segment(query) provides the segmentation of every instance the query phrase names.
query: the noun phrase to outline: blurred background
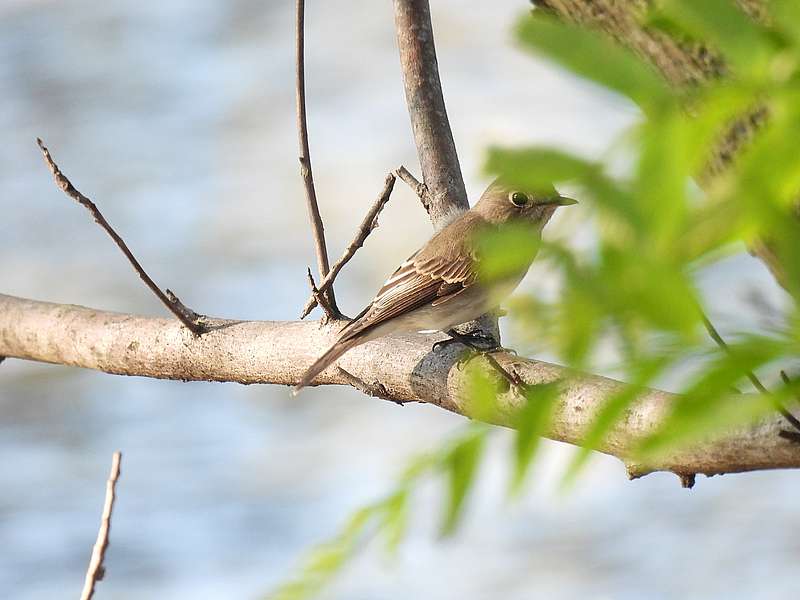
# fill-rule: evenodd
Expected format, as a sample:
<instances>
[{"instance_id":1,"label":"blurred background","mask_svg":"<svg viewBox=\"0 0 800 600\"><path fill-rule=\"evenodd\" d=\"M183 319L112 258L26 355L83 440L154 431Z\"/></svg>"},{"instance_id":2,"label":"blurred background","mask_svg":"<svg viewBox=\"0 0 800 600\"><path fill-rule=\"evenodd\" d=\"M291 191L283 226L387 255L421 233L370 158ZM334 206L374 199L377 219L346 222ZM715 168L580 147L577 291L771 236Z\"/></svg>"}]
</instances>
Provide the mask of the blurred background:
<instances>
[{"instance_id":1,"label":"blurred background","mask_svg":"<svg viewBox=\"0 0 800 600\"><path fill-rule=\"evenodd\" d=\"M294 3L287 0L173 0L169 2L5 0L0 10L0 293L153 316L165 313L98 226L54 186L34 142L40 135L75 186L97 202L157 282L202 313L242 319L295 319L307 296L306 265L315 263L297 163L293 81ZM411 454L432 448L466 421L430 406L394 406L347 389L315 388L292 400L284 387L164 382L9 360L0 369L0 596L27 599L78 596L95 537L112 450L125 453L106 569L97 598L256 598L293 573L307 547L332 535L351 511L387 491ZM444 542L435 535L442 504L440 486L433 482L418 495L410 537L394 559L370 547L322 597L340 599L449 598L787 598L796 586L800 483L794 472L769 472L700 480L693 491L682 490L675 476L660 474L629 483L618 460L597 456L574 490L565 494L556 489L570 448L548 441L521 502L506 501L511 435L497 431L460 533ZM419 173L404 102L390 2L310 0L307 7L307 79L312 158L331 256L338 256L391 170L402 164ZM511 41L511 26L529 6L521 0L475 3L433 0L433 17L446 100L470 197L475 200L488 182L480 167L489 144L548 143L598 157L636 117L636 109L521 53ZM430 224L414 195L399 181L379 227L338 280L339 303L347 313L356 314L392 269L430 235ZM763 325L753 297L778 305L784 300L762 265L743 253L704 273L702 284L720 328L757 329ZM578 209L559 214L546 233L585 246L592 236ZM522 287L528 291L555 293L557 280L545 265L535 265ZM506 344L546 360L547 349L524 343L512 325L505 325Z\"/></svg>"}]
</instances>

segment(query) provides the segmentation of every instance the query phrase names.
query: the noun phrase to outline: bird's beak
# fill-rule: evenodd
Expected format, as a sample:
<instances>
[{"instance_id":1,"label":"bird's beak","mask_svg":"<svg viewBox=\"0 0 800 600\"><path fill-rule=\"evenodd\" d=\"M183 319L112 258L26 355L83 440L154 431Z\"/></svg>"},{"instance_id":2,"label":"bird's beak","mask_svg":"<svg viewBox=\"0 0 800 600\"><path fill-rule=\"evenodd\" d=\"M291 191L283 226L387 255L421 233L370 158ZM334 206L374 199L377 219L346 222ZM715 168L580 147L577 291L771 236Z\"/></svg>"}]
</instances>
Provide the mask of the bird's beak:
<instances>
[{"instance_id":1,"label":"bird's beak","mask_svg":"<svg viewBox=\"0 0 800 600\"><path fill-rule=\"evenodd\" d=\"M557 197L541 201L537 204L544 206L566 206L578 204L578 202L572 198L561 196L557 196Z\"/></svg>"}]
</instances>

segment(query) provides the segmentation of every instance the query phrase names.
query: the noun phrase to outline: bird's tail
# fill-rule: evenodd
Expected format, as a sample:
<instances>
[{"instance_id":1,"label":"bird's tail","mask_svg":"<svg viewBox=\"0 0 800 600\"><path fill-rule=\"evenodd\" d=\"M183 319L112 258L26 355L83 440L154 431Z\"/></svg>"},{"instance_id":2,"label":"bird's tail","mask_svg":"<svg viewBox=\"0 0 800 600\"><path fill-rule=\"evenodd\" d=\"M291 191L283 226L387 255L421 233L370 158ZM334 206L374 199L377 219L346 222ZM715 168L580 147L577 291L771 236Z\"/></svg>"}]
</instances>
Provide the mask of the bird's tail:
<instances>
[{"instance_id":1,"label":"bird's tail","mask_svg":"<svg viewBox=\"0 0 800 600\"><path fill-rule=\"evenodd\" d=\"M307 369L296 386L292 389L292 394L296 395L305 387L311 384L315 378L331 364L347 351L363 342L364 340L357 337L341 340L336 342L319 358Z\"/></svg>"}]
</instances>

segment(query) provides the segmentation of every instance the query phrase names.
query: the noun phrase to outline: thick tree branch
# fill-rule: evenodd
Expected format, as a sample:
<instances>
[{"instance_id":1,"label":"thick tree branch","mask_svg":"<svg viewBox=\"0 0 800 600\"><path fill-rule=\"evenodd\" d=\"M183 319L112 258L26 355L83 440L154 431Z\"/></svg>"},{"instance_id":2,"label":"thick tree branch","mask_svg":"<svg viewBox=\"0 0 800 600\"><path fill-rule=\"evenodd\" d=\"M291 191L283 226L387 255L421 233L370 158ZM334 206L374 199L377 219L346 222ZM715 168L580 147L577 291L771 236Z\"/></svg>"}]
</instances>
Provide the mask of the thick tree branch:
<instances>
[{"instance_id":1,"label":"thick tree branch","mask_svg":"<svg viewBox=\"0 0 800 600\"><path fill-rule=\"evenodd\" d=\"M301 174L304 183L309 217L313 235L320 277L324 278L328 273L330 269L323 224L317 201L313 177L308 136L305 90L304 28L305 6L305 0L297 0L296 7L296 101L297 123L300 151L299 159ZM325 295L331 308L331 314L326 313L326 317L341 317L337 309L333 288L326 289Z\"/></svg>"},{"instance_id":2,"label":"thick tree branch","mask_svg":"<svg viewBox=\"0 0 800 600\"><path fill-rule=\"evenodd\" d=\"M0 295L0 355L99 370L109 373L179 380L224 381L294 385L311 362L329 345L336 334L336 328L320 328L317 323L235 321L210 319L210 331L198 339L172 320L113 313L75 306L54 304ZM800 445L781 438L782 417L777 414L752 427L729 431L725 436L685 448L644 467L630 462L629 454L638 441L658 428L676 396L652 389L631 406L598 449L624 460L632 477L661 469L685 475L696 473L714 474L776 468L800 467ZM426 402L469 417L468 374L457 367L459 352L454 348L432 352L432 344L442 336L416 334L379 339L352 350L319 377L317 383L351 385L353 376L393 402ZM506 370L516 373L526 384L565 381L548 437L578 445L607 398L625 384L594 375L576 376L566 368L499 352L493 356ZM494 423L511 428L524 401L509 385L497 398L498 410ZM497 377L487 364L487 375ZM345 369L349 377L342 374L338 367Z\"/></svg>"},{"instance_id":3,"label":"thick tree branch","mask_svg":"<svg viewBox=\"0 0 800 600\"><path fill-rule=\"evenodd\" d=\"M339 272L350 260L358 249L362 247L366 239L378 225L378 218L385 205L389 201L396 179L394 175L390 173L386 177L383 188L378 198L367 213L358 228L355 236L342 255L333 266L330 271L322 280L316 290L324 294L332 285ZM312 289L312 295L305 304L299 318L304 319L318 303L317 299Z\"/></svg>"},{"instance_id":4,"label":"thick tree branch","mask_svg":"<svg viewBox=\"0 0 800 600\"><path fill-rule=\"evenodd\" d=\"M421 199L437 231L448 224L456 213L470 209L452 133L446 111L439 74L428 0L394 0L395 25L407 106L424 181L424 188L416 187L418 195L422 190ZM493 315L486 315L457 329L461 334L479 330L489 333L499 342L500 336L497 320ZM415 180L407 170L402 169L397 173L406 181Z\"/></svg>"},{"instance_id":5,"label":"thick tree branch","mask_svg":"<svg viewBox=\"0 0 800 600\"><path fill-rule=\"evenodd\" d=\"M202 317L184 305L174 293L167 289L165 294L146 272L123 240L107 221L94 203L75 188L68 178L62 173L41 139L36 139L47 165L54 177L57 186L68 196L86 208L97 222L112 239L126 257L138 275L147 286L170 311L195 335L201 335L205 330Z\"/></svg>"},{"instance_id":6,"label":"thick tree branch","mask_svg":"<svg viewBox=\"0 0 800 600\"><path fill-rule=\"evenodd\" d=\"M428 211L434 226L438 230L449 222L454 210L467 210L469 205L443 97L433 36L428 0L394 0L396 30L407 105L424 181L429 194L430 207Z\"/></svg>"}]
</instances>

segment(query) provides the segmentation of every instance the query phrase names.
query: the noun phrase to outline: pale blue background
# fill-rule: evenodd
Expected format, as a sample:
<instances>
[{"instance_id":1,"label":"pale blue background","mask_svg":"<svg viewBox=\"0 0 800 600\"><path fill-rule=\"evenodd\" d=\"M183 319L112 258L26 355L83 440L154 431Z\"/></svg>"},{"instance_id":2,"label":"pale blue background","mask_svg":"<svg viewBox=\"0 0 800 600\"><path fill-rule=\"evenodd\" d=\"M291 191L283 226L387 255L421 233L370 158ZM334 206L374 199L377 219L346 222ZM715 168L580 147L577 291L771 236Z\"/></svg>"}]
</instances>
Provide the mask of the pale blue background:
<instances>
[{"instance_id":1,"label":"pale blue background","mask_svg":"<svg viewBox=\"0 0 800 600\"><path fill-rule=\"evenodd\" d=\"M293 88L293 2L247 0L126 2L4 0L0 13L0 292L33 298L163 316L164 312L97 226L53 186L33 140L41 135L78 188L98 202L158 282L204 313L239 318L294 319L307 294L304 267L314 261L297 170ZM105 580L96 598L255 598L292 572L305 548L333 533L352 509L383 494L412 453L431 448L465 421L428 405L399 407L343 389L320 388L291 400L286 388L154 381L9 360L0 367L0 596L20 599L77 597L96 531L110 455L117 448L125 453ZM779 472L701 479L691 493L679 488L676 477L658 474L629 484L618 461L598 457L573 493L559 495L554 489L569 449L549 442L529 493L514 506L504 500L510 434L498 430L461 533L445 543L436 540L441 488L433 483L418 496L411 535L395 561L369 549L324 596L338 599L637 598L788 598L797 588L800 518L797 473ZM311 140L318 190L333 255L337 255L381 186L385 173L402 163L418 172L403 99L389 2L311 0L308 7L308 76ZM474 198L488 181L480 172L484 151L492 143L548 142L597 157L637 113L632 107L522 54L510 41L510 26L529 5L521 0L486 2L432 0L447 103L470 195ZM411 193L400 183L378 229L340 279L339 301L352 315L391 269L430 234L426 217ZM749 328L760 323L750 298L754 291L776 304L783 299L760 264L743 254L706 273L703 281L721 325ZM554 222L547 233L586 245L588 232L578 209ZM554 290L554 278L544 266L536 266L525 283L528 289ZM546 347L526 350L547 357Z\"/></svg>"}]
</instances>

